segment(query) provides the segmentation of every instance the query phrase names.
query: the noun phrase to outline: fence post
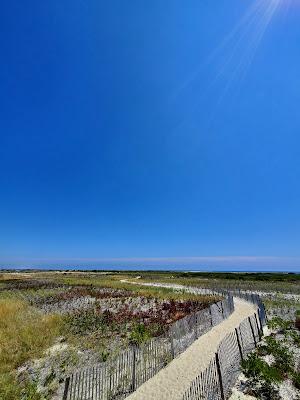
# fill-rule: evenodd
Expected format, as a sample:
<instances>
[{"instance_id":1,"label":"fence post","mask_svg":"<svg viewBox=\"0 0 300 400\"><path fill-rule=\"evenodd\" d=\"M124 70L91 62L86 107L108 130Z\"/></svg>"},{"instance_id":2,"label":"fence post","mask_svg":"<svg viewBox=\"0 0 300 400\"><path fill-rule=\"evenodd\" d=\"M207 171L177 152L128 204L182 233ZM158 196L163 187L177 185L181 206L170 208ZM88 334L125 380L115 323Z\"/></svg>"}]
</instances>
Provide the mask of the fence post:
<instances>
[{"instance_id":1,"label":"fence post","mask_svg":"<svg viewBox=\"0 0 300 400\"><path fill-rule=\"evenodd\" d=\"M224 319L224 314L223 301L221 301L221 306L222 316L223 321Z\"/></svg>"},{"instance_id":2,"label":"fence post","mask_svg":"<svg viewBox=\"0 0 300 400\"><path fill-rule=\"evenodd\" d=\"M70 381L70 377L67 377L65 381L65 384L63 396L63 400L66 400L67 398L69 387Z\"/></svg>"},{"instance_id":3,"label":"fence post","mask_svg":"<svg viewBox=\"0 0 300 400\"><path fill-rule=\"evenodd\" d=\"M210 316L211 326L213 327L212 311L211 306L210 305L209 308L209 312Z\"/></svg>"},{"instance_id":4,"label":"fence post","mask_svg":"<svg viewBox=\"0 0 300 400\"><path fill-rule=\"evenodd\" d=\"M265 322L266 324L268 320L265 307L263 303L262 302L262 307L264 312L264 316Z\"/></svg>"},{"instance_id":5,"label":"fence post","mask_svg":"<svg viewBox=\"0 0 300 400\"><path fill-rule=\"evenodd\" d=\"M261 332L263 332L263 325L261 315L261 311L259 306L258 309L258 316L260 324Z\"/></svg>"},{"instance_id":6,"label":"fence post","mask_svg":"<svg viewBox=\"0 0 300 400\"><path fill-rule=\"evenodd\" d=\"M235 330L237 341L238 346L240 354L241 360L243 360L243 353L240 340L238 332L238 330L236 327Z\"/></svg>"},{"instance_id":7,"label":"fence post","mask_svg":"<svg viewBox=\"0 0 300 400\"><path fill-rule=\"evenodd\" d=\"M131 389L133 393L135 391L136 381L136 349L137 351L136 345L133 345L132 350L133 350L132 373L132 380Z\"/></svg>"},{"instance_id":8,"label":"fence post","mask_svg":"<svg viewBox=\"0 0 300 400\"><path fill-rule=\"evenodd\" d=\"M215 355L216 364L220 387L221 400L225 400L225 396L224 391L223 382L221 370L219 358L218 352L216 352Z\"/></svg>"},{"instance_id":9,"label":"fence post","mask_svg":"<svg viewBox=\"0 0 300 400\"><path fill-rule=\"evenodd\" d=\"M173 360L175 358L175 354L174 343L172 330L170 328L169 335L171 346L171 352Z\"/></svg>"},{"instance_id":10,"label":"fence post","mask_svg":"<svg viewBox=\"0 0 300 400\"><path fill-rule=\"evenodd\" d=\"M259 337L259 340L261 340L262 336L262 334L259 324L258 325L257 313L255 313L254 316L255 316L255 320L258 333Z\"/></svg>"},{"instance_id":11,"label":"fence post","mask_svg":"<svg viewBox=\"0 0 300 400\"><path fill-rule=\"evenodd\" d=\"M194 319L193 317L194 323L194 338L196 341L198 337L197 332L197 322L196 311L194 314Z\"/></svg>"},{"instance_id":12,"label":"fence post","mask_svg":"<svg viewBox=\"0 0 300 400\"><path fill-rule=\"evenodd\" d=\"M257 347L257 346L254 330L251 322L251 318L249 315L248 319L252 334L254 342L255 347Z\"/></svg>"}]
</instances>

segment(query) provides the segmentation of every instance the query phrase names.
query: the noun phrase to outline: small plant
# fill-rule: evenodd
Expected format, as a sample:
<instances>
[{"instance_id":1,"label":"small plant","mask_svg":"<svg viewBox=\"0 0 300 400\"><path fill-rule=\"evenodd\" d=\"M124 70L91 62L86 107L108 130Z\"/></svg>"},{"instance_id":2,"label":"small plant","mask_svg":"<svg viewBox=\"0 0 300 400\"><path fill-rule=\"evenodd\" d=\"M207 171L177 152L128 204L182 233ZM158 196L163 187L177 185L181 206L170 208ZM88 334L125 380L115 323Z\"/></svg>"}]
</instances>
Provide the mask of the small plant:
<instances>
[{"instance_id":1,"label":"small plant","mask_svg":"<svg viewBox=\"0 0 300 400\"><path fill-rule=\"evenodd\" d=\"M278 330L282 332L284 332L287 330L291 329L293 326L293 321L289 321L285 320L280 317L275 317L270 320L269 320L267 324L268 328L274 330Z\"/></svg>"},{"instance_id":2,"label":"small plant","mask_svg":"<svg viewBox=\"0 0 300 400\"><path fill-rule=\"evenodd\" d=\"M109 356L109 352L105 350L101 351L101 358L102 362L108 361L107 360Z\"/></svg>"},{"instance_id":3,"label":"small plant","mask_svg":"<svg viewBox=\"0 0 300 400\"><path fill-rule=\"evenodd\" d=\"M298 331L292 330L291 330L288 335L288 337L292 339L294 344L295 345L300 348L300 334L296 332Z\"/></svg>"},{"instance_id":4,"label":"small plant","mask_svg":"<svg viewBox=\"0 0 300 400\"><path fill-rule=\"evenodd\" d=\"M91 308L89 309L83 310L68 314L65 318L66 329L70 331L71 333L76 334L86 334L94 331L98 329L105 330L111 319L111 314L107 311L102 314L95 308Z\"/></svg>"},{"instance_id":5,"label":"small plant","mask_svg":"<svg viewBox=\"0 0 300 400\"><path fill-rule=\"evenodd\" d=\"M278 391L274 385L282 381L282 377L280 372L274 367L269 365L256 354L253 353L248 356L248 358L241 363L243 374L249 379L250 393L254 395L259 399L270 400L278 400L279 398Z\"/></svg>"},{"instance_id":6,"label":"small plant","mask_svg":"<svg viewBox=\"0 0 300 400\"><path fill-rule=\"evenodd\" d=\"M134 344L138 345L141 344L146 341L150 338L150 333L148 329L146 328L144 324L136 324L134 325L129 338L131 343Z\"/></svg>"},{"instance_id":7,"label":"small plant","mask_svg":"<svg viewBox=\"0 0 300 400\"><path fill-rule=\"evenodd\" d=\"M25 400L44 400L44 398L41 394L37 392L37 388L35 383L27 383L27 384L23 391L22 392L22 399Z\"/></svg>"},{"instance_id":8,"label":"small plant","mask_svg":"<svg viewBox=\"0 0 300 400\"><path fill-rule=\"evenodd\" d=\"M300 372L294 372L292 379L293 379L293 383L296 388L300 390Z\"/></svg>"},{"instance_id":9,"label":"small plant","mask_svg":"<svg viewBox=\"0 0 300 400\"><path fill-rule=\"evenodd\" d=\"M262 382L269 384L274 383L278 383L282 381L282 376L278 370L275 367L269 366L267 362L263 360L256 354L252 352L247 359L242 361L241 365L244 375L252 382L256 384Z\"/></svg>"},{"instance_id":10,"label":"small plant","mask_svg":"<svg viewBox=\"0 0 300 400\"><path fill-rule=\"evenodd\" d=\"M292 371L294 366L294 361L292 353L291 353L287 347L278 342L274 337L270 336L265 339L266 343L266 347L268 354L272 354L274 356L275 360L275 367L284 374Z\"/></svg>"}]
</instances>

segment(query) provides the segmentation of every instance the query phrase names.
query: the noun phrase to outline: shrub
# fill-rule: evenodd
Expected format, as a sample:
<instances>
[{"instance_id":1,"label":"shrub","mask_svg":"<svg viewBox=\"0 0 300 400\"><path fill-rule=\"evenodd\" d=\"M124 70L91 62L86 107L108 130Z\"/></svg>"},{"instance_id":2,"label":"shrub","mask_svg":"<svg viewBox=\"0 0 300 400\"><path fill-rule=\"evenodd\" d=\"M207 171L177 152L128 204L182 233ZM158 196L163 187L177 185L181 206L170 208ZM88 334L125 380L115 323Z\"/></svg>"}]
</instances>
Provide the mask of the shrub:
<instances>
[{"instance_id":1,"label":"shrub","mask_svg":"<svg viewBox=\"0 0 300 400\"><path fill-rule=\"evenodd\" d=\"M296 317L295 326L299 331L300 329L300 310L297 310L296 313Z\"/></svg>"},{"instance_id":2,"label":"shrub","mask_svg":"<svg viewBox=\"0 0 300 400\"><path fill-rule=\"evenodd\" d=\"M107 326L111 319L111 314L107 311L102 314L95 308L94 307L84 310L79 310L73 313L67 314L64 319L66 326L65 330L69 330L72 334L86 334L94 331L100 329L103 331L106 330Z\"/></svg>"},{"instance_id":3,"label":"shrub","mask_svg":"<svg viewBox=\"0 0 300 400\"><path fill-rule=\"evenodd\" d=\"M293 375L293 383L296 388L300 390L300 372L295 372Z\"/></svg>"},{"instance_id":4,"label":"shrub","mask_svg":"<svg viewBox=\"0 0 300 400\"><path fill-rule=\"evenodd\" d=\"M255 353L253 353L248 356L248 358L241 363L243 373L249 379L250 393L254 395L257 399L272 400L278 400L280 399L278 391L274 385L282 381L282 376L280 372L274 366L270 366Z\"/></svg>"},{"instance_id":5,"label":"shrub","mask_svg":"<svg viewBox=\"0 0 300 400\"><path fill-rule=\"evenodd\" d=\"M144 324L136 324L134 325L129 338L131 343L134 344L139 345L148 340L151 336L149 331L145 326Z\"/></svg>"},{"instance_id":6,"label":"shrub","mask_svg":"<svg viewBox=\"0 0 300 400\"><path fill-rule=\"evenodd\" d=\"M264 383L268 384L275 383L282 381L282 376L278 370L274 367L270 366L256 354L252 352L247 359L243 360L241 364L242 370L244 374L251 382L255 384L260 383Z\"/></svg>"},{"instance_id":7,"label":"shrub","mask_svg":"<svg viewBox=\"0 0 300 400\"><path fill-rule=\"evenodd\" d=\"M268 353L273 355L275 359L275 368L276 366L280 372L285 373L289 372L293 370L294 362L293 356L292 354L287 347L278 342L274 337L270 336L265 339L266 343L265 347Z\"/></svg>"},{"instance_id":8,"label":"shrub","mask_svg":"<svg viewBox=\"0 0 300 400\"><path fill-rule=\"evenodd\" d=\"M275 317L268 321L267 325L269 329L273 329L274 330L278 329L283 332L292 328L293 326L293 321L289 321L285 320L280 317Z\"/></svg>"},{"instance_id":9,"label":"shrub","mask_svg":"<svg viewBox=\"0 0 300 400\"><path fill-rule=\"evenodd\" d=\"M290 337L293 341L295 346L300 347L300 334L296 332L298 331L292 330L291 330L288 335L288 337Z\"/></svg>"}]
</instances>

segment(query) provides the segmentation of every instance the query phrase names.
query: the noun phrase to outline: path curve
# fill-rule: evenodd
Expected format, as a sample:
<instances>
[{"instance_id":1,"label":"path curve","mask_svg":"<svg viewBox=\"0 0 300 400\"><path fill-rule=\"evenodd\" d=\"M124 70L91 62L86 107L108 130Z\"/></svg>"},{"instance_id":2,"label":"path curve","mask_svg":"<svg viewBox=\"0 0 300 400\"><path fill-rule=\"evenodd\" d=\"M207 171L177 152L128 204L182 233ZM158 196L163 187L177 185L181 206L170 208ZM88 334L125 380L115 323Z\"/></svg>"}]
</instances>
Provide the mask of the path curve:
<instances>
[{"instance_id":1,"label":"path curve","mask_svg":"<svg viewBox=\"0 0 300 400\"><path fill-rule=\"evenodd\" d=\"M181 400L184 393L189 387L192 381L206 368L216 352L220 343L226 335L234 330L234 328L238 327L243 320L257 312L257 307L250 303L234 297L235 311L226 319L198 339L181 354L169 363L166 367L161 370L153 377L140 386L137 390L126 398L126 400Z\"/></svg>"}]
</instances>

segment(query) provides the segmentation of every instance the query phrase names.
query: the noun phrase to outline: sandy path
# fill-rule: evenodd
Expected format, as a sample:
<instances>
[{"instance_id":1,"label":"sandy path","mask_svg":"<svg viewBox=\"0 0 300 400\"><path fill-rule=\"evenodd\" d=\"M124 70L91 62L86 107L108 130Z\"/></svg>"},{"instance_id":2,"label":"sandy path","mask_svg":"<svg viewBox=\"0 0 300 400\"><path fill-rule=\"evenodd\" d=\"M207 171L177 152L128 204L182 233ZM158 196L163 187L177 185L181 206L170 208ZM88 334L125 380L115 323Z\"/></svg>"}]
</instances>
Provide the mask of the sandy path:
<instances>
[{"instance_id":1,"label":"sandy path","mask_svg":"<svg viewBox=\"0 0 300 400\"><path fill-rule=\"evenodd\" d=\"M224 337L240 324L242 320L256 312L257 308L253 305L242 300L234 298L235 310L230 317L212 329L193 343L188 349L168 364L165 368L160 371L152 378L139 387L135 392L126 398L126 400L181 400L184 392L189 386L191 382L201 371L205 369L217 350L219 344Z\"/></svg>"}]
</instances>

